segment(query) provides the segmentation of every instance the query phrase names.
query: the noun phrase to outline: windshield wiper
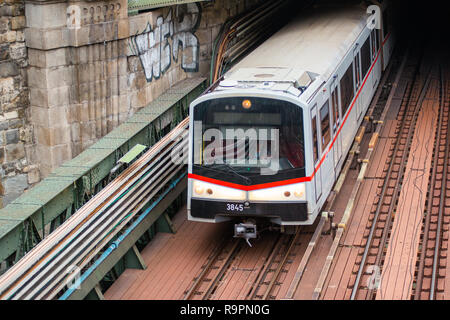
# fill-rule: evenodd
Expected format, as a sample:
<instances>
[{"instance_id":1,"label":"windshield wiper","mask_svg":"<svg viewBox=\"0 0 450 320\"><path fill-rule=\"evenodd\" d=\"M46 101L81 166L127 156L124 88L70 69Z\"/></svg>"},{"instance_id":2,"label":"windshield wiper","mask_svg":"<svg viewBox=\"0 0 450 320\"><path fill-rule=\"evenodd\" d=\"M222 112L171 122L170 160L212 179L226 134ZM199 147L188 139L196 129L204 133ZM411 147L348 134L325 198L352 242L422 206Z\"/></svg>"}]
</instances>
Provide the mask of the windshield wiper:
<instances>
[{"instance_id":1,"label":"windshield wiper","mask_svg":"<svg viewBox=\"0 0 450 320\"><path fill-rule=\"evenodd\" d=\"M216 171L221 171L216 169L218 168L216 167L220 167L222 166L228 169L227 171L230 172L239 177L245 181L246 181L247 185L251 185L252 184L252 180L249 178L240 174L231 166L229 164L223 163L219 164L215 163L209 166L201 166L204 168L210 169Z\"/></svg>"},{"instance_id":2,"label":"windshield wiper","mask_svg":"<svg viewBox=\"0 0 450 320\"><path fill-rule=\"evenodd\" d=\"M213 165L221 166L225 166L228 170L241 178L245 181L246 181L248 185L250 185L252 184L252 180L249 178L238 173L233 167L226 163L221 163L223 164L215 164Z\"/></svg>"}]
</instances>

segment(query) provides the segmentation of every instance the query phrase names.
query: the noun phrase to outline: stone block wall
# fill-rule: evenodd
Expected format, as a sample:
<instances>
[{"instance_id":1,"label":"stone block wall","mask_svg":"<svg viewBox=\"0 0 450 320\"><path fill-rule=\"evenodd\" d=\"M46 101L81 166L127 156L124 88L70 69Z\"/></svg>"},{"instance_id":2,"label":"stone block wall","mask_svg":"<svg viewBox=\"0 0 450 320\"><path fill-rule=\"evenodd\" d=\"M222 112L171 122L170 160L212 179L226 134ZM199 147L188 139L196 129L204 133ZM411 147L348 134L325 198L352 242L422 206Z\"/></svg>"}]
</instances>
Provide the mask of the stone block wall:
<instances>
[{"instance_id":1,"label":"stone block wall","mask_svg":"<svg viewBox=\"0 0 450 320\"><path fill-rule=\"evenodd\" d=\"M128 17L127 0L4 0L0 5L0 98L1 105L0 126L0 153L3 201L7 204L64 162L76 156L180 80L190 77L209 75L212 45L223 23L229 18L264 0L218 0L165 7Z\"/></svg>"},{"instance_id":2,"label":"stone block wall","mask_svg":"<svg viewBox=\"0 0 450 320\"><path fill-rule=\"evenodd\" d=\"M32 125L35 142L34 146L41 176L45 177L54 169L64 162L76 156L127 118L128 112L127 53L126 40L129 35L128 29L127 0L87 1L26 1L25 5L27 24L25 36L29 56L28 79L30 97L29 120Z\"/></svg>"},{"instance_id":3,"label":"stone block wall","mask_svg":"<svg viewBox=\"0 0 450 320\"><path fill-rule=\"evenodd\" d=\"M32 146L33 142L32 129L26 115L29 109L29 94L27 80L27 73L28 59L24 36L25 22L25 9L23 1L17 0L2 0L0 4L0 131L0 199L3 204L7 204L22 193L29 185L39 181L39 172L37 166L33 166Z\"/></svg>"}]
</instances>

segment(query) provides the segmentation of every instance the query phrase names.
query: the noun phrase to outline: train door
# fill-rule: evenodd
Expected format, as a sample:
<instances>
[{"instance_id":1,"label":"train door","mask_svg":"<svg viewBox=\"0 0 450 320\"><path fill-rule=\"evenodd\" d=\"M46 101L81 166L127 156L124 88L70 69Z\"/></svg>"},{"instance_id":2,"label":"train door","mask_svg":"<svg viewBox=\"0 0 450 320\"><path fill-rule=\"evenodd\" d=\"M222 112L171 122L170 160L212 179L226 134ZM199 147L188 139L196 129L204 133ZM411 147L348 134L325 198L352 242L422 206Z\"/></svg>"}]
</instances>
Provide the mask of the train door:
<instances>
[{"instance_id":1,"label":"train door","mask_svg":"<svg viewBox=\"0 0 450 320\"><path fill-rule=\"evenodd\" d=\"M313 152L313 162L315 175L314 176L314 183L316 199L315 199L317 203L322 194L322 188L321 173L319 165L319 160L320 162L319 156L320 152L319 147L319 139L318 124L317 107L317 103L311 110L311 117L310 115L311 123L311 128Z\"/></svg>"},{"instance_id":2,"label":"train door","mask_svg":"<svg viewBox=\"0 0 450 320\"><path fill-rule=\"evenodd\" d=\"M354 95L356 98L356 95L362 83L360 57L360 53L359 46L357 46L354 50L353 72L354 74ZM360 118L363 110L363 104L361 103L363 99L359 99L359 97L358 96L355 103L357 119L359 121Z\"/></svg>"},{"instance_id":3,"label":"train door","mask_svg":"<svg viewBox=\"0 0 450 320\"><path fill-rule=\"evenodd\" d=\"M334 160L334 165L337 173L342 157L342 137L338 133L340 126L342 122L342 116L340 113L339 100L340 102L339 95L339 90L338 83L337 78L332 82L330 86L331 98L331 106L333 117L333 125L332 123L333 130L332 130L335 141L333 146Z\"/></svg>"},{"instance_id":4,"label":"train door","mask_svg":"<svg viewBox=\"0 0 450 320\"><path fill-rule=\"evenodd\" d=\"M328 95L323 92L320 101L318 102L320 107L318 111L319 115L319 119L320 139L321 137L320 145L321 153L320 168L322 180L322 192L328 194L328 191L330 191L334 181L333 181L332 177L334 177L334 167L333 154L330 149L331 144L332 140L331 113L331 108L329 100Z\"/></svg>"},{"instance_id":5,"label":"train door","mask_svg":"<svg viewBox=\"0 0 450 320\"><path fill-rule=\"evenodd\" d=\"M374 63L377 58L379 49L380 47L380 34L378 29L373 29L370 35L371 41L371 43L372 63ZM378 60L373 69L371 77L372 79L372 85L374 90L378 84L379 79L381 74L381 67L380 69L381 64Z\"/></svg>"}]
</instances>

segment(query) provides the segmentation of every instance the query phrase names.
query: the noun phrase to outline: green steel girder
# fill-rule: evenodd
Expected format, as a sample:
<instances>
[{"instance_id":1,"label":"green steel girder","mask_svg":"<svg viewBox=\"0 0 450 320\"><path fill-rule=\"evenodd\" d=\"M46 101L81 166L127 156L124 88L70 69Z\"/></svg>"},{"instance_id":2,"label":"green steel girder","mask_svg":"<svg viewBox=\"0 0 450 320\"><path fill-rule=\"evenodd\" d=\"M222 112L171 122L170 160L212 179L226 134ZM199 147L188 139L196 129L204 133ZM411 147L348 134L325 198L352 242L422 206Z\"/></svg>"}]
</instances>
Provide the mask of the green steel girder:
<instances>
[{"instance_id":1,"label":"green steel girder","mask_svg":"<svg viewBox=\"0 0 450 320\"><path fill-rule=\"evenodd\" d=\"M51 223L54 219L58 219L65 210L78 210L85 202L85 195L93 196L92 192L100 190L103 183L118 160L136 144L151 145L156 141L158 134L157 130L159 118L172 114L174 121L178 120L180 108L186 113L189 103L201 94L206 87L206 80L202 78L194 78L181 81L139 111L133 116L79 155L56 169L45 179L4 208L0 210L0 263L22 248L21 237L25 221L30 219L38 231L42 232L43 227Z\"/></svg>"},{"instance_id":2,"label":"green steel girder","mask_svg":"<svg viewBox=\"0 0 450 320\"><path fill-rule=\"evenodd\" d=\"M99 285L96 285L86 297L85 299L88 300L104 300L104 297L102 293Z\"/></svg>"},{"instance_id":3,"label":"green steel girder","mask_svg":"<svg viewBox=\"0 0 450 320\"><path fill-rule=\"evenodd\" d=\"M145 270L147 267L144 260L136 246L137 245L133 245L124 256L125 263L125 267L129 269L138 269Z\"/></svg>"},{"instance_id":4,"label":"green steel girder","mask_svg":"<svg viewBox=\"0 0 450 320\"><path fill-rule=\"evenodd\" d=\"M67 300L81 300L88 296L91 292L100 282L104 277L129 251L143 234L161 217L164 212L170 205L185 189L187 182L187 176L185 176L165 198L156 205L145 219L128 234L116 249L110 253L89 276L81 282L80 287L67 297Z\"/></svg>"},{"instance_id":5,"label":"green steel girder","mask_svg":"<svg viewBox=\"0 0 450 320\"><path fill-rule=\"evenodd\" d=\"M174 226L170 218L167 213L164 213L164 214L160 216L156 222L156 228L157 232L170 233L176 233L175 227Z\"/></svg>"}]
</instances>

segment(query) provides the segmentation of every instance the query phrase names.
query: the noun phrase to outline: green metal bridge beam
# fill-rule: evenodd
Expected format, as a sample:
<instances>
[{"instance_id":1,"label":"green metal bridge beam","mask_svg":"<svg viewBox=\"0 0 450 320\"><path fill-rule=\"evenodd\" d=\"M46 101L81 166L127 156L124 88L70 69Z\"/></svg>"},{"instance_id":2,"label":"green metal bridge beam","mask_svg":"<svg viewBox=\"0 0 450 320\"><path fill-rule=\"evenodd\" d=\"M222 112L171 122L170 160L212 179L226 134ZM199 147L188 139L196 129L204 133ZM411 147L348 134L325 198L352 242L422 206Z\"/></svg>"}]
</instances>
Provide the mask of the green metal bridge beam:
<instances>
[{"instance_id":1,"label":"green metal bridge beam","mask_svg":"<svg viewBox=\"0 0 450 320\"><path fill-rule=\"evenodd\" d=\"M111 169L116 165L118 160L137 144L151 146L157 141L161 125L160 118L170 117L171 123L178 121L179 114L188 114L189 103L199 96L206 89L206 78L191 78L179 82L148 105L138 111L129 119L72 160L66 162L54 171L45 179L4 208L0 210L0 264L6 260L6 265L10 268L10 261L16 261L33 247L24 238L31 221L39 234L46 237L55 226L59 225L106 185Z\"/></svg>"},{"instance_id":2,"label":"green metal bridge beam","mask_svg":"<svg viewBox=\"0 0 450 320\"><path fill-rule=\"evenodd\" d=\"M111 252L99 265L95 270L82 281L78 289L74 290L67 298L69 300L80 300L92 297L92 291L112 268L133 248L138 240L159 218L164 216L163 214L170 205L185 189L187 182L187 176L185 176L175 187L172 191L167 194L151 211L147 217L134 229L128 234L116 249Z\"/></svg>"},{"instance_id":3,"label":"green metal bridge beam","mask_svg":"<svg viewBox=\"0 0 450 320\"><path fill-rule=\"evenodd\" d=\"M141 255L135 244L128 250L128 251L123 258L125 259L125 264L127 269L139 269L143 270L147 269L147 267L144 260Z\"/></svg>"}]
</instances>

